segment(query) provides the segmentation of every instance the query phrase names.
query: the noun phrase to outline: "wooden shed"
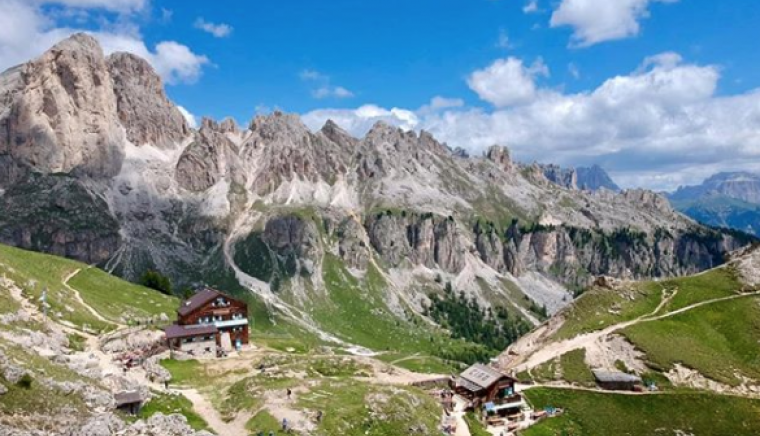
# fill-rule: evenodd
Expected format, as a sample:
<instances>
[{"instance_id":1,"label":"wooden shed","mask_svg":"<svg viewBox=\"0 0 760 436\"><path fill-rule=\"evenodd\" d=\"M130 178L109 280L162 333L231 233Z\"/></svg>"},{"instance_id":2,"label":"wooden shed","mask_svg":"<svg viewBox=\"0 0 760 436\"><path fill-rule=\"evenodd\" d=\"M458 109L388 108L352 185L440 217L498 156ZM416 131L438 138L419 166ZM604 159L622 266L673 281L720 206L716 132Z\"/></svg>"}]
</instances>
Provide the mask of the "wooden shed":
<instances>
[{"instance_id":1,"label":"wooden shed","mask_svg":"<svg viewBox=\"0 0 760 436\"><path fill-rule=\"evenodd\" d=\"M133 416L139 414L141 408L144 400L138 391L125 391L114 394L114 398L117 409Z\"/></svg>"},{"instance_id":2,"label":"wooden shed","mask_svg":"<svg viewBox=\"0 0 760 436\"><path fill-rule=\"evenodd\" d=\"M595 370L593 372L597 385L601 388L606 390L627 391L631 391L635 389L635 386L642 384L642 379L638 376L621 372L615 372Z\"/></svg>"}]
</instances>

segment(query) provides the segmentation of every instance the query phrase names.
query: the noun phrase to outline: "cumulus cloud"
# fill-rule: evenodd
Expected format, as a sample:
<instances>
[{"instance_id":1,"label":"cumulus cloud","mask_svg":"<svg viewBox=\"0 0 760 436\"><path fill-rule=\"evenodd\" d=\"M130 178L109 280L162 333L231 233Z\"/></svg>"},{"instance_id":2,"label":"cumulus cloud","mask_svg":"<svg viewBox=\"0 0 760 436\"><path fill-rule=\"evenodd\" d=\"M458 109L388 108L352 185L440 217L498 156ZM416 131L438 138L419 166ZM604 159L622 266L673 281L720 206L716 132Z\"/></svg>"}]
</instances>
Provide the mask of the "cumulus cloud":
<instances>
[{"instance_id":1,"label":"cumulus cloud","mask_svg":"<svg viewBox=\"0 0 760 436\"><path fill-rule=\"evenodd\" d=\"M145 7L146 1L130 0L111 1L103 0L65 0L32 2L20 0L0 0L0 71L38 56L59 41L83 29L58 26L54 17L46 13L42 6L50 4L82 8L101 8L119 12L124 11L138 11ZM130 24L114 26L107 23L102 29L88 32L99 40L106 54L118 51L126 51L142 57L149 61L168 84L195 82L201 74L203 66L210 62L205 56L196 54L188 47L175 41L161 41L151 49L145 44L137 28Z\"/></svg>"},{"instance_id":2,"label":"cumulus cloud","mask_svg":"<svg viewBox=\"0 0 760 436\"><path fill-rule=\"evenodd\" d=\"M650 4L655 2L672 3L679 0L563 0L552 14L550 23L552 27L571 26L573 30L571 45L579 47L589 46L605 41L616 40L638 35L640 31L640 20L647 17L649 13L648 9Z\"/></svg>"},{"instance_id":3,"label":"cumulus cloud","mask_svg":"<svg viewBox=\"0 0 760 436\"><path fill-rule=\"evenodd\" d=\"M409 130L415 129L420 124L420 119L414 111L398 108L387 109L374 105L365 105L355 109L319 109L303 115L302 119L307 126L314 130L318 130L330 119L353 135L359 137L364 136L371 128L375 124L380 121Z\"/></svg>"},{"instance_id":4,"label":"cumulus cloud","mask_svg":"<svg viewBox=\"0 0 760 436\"><path fill-rule=\"evenodd\" d=\"M300 72L299 76L302 81L311 83L314 86L311 91L312 98L321 99L329 98L342 99L354 97L354 93L343 86L336 86L332 85L330 76L324 74L312 69L305 69Z\"/></svg>"},{"instance_id":5,"label":"cumulus cloud","mask_svg":"<svg viewBox=\"0 0 760 436\"><path fill-rule=\"evenodd\" d=\"M193 128L197 128L198 124L195 115L188 111L185 107L178 105L177 108L186 120L189 125Z\"/></svg>"},{"instance_id":6,"label":"cumulus cloud","mask_svg":"<svg viewBox=\"0 0 760 436\"><path fill-rule=\"evenodd\" d=\"M528 102L535 97L536 89L535 79L539 76L549 76L548 68L541 59L536 60L531 66L526 66L521 59L510 57L506 59L499 59L485 69L476 71L468 78L468 85L481 99L490 103L497 107L504 107Z\"/></svg>"},{"instance_id":7,"label":"cumulus cloud","mask_svg":"<svg viewBox=\"0 0 760 436\"><path fill-rule=\"evenodd\" d=\"M610 78L593 90L571 94L545 89L535 89L532 97L521 104L491 111L464 106L435 111L388 109L371 106L371 110L316 111L306 115L312 127L330 118L357 136L363 135L374 121L380 120L407 128L428 130L453 147L462 147L474 154L479 154L492 144L503 144L510 147L518 159L527 162L537 161L573 165L603 164L623 187L641 186L656 189L672 189L682 184L698 182L712 173L723 170L760 170L760 90L734 96L716 96L715 91L720 78L720 70L717 66L685 63L676 53L666 53L643 60L639 68L627 74Z\"/></svg>"},{"instance_id":8,"label":"cumulus cloud","mask_svg":"<svg viewBox=\"0 0 760 436\"><path fill-rule=\"evenodd\" d=\"M233 27L227 24L223 23L217 23L209 22L200 17L194 22L194 27L212 35L217 38L223 38L228 36L233 32Z\"/></svg>"}]
</instances>

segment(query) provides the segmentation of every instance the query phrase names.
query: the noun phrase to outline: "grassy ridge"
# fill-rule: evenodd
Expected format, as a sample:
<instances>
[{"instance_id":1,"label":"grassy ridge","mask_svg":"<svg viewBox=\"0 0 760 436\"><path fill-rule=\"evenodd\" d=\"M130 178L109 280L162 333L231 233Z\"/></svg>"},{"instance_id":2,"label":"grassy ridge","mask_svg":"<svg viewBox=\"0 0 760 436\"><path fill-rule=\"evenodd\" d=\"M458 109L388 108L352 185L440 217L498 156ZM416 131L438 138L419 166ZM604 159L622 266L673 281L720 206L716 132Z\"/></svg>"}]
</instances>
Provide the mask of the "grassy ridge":
<instances>
[{"instance_id":1,"label":"grassy ridge","mask_svg":"<svg viewBox=\"0 0 760 436\"><path fill-rule=\"evenodd\" d=\"M78 290L86 303L107 319L118 321L125 317L132 318L142 318L155 316L163 313L172 317L179 304L178 298L165 295L150 289L125 281L96 268L88 268L82 270L69 281L69 285Z\"/></svg>"},{"instance_id":2,"label":"grassy ridge","mask_svg":"<svg viewBox=\"0 0 760 436\"><path fill-rule=\"evenodd\" d=\"M613 325L651 314L658 306L662 300L663 290L670 294L677 290L672 300L661 309L658 314L676 310L704 301L735 295L742 287L735 272L729 266L708 271L702 274L665 280L629 284L624 290L615 290L603 288L594 288L583 294L565 313L566 320L556 335L556 339L567 339L583 333L600 330Z\"/></svg>"},{"instance_id":3,"label":"grassy ridge","mask_svg":"<svg viewBox=\"0 0 760 436\"><path fill-rule=\"evenodd\" d=\"M540 388L526 391L526 396L535 408L542 409L547 406L560 407L567 411L563 416L546 420L522 432L521 436L638 436L673 435L678 430L698 436L713 435L752 436L760 434L760 401L741 398L708 394L687 393L652 395L621 395L559 389Z\"/></svg>"},{"instance_id":4,"label":"grassy ridge","mask_svg":"<svg viewBox=\"0 0 760 436\"><path fill-rule=\"evenodd\" d=\"M98 319L76 299L74 293L64 285L64 279L75 271L80 270L70 281L69 285L77 290L84 301L105 318L117 323L123 316L152 317L164 313L171 316L178 305L178 299L160 293L125 281L100 270L72 260L50 255L28 251L0 244L0 273L12 280L21 288L23 294L42 309L40 299L44 288L48 290L49 313L55 317L80 327L87 326L98 331L110 330L114 326ZM5 300L11 298L7 296L1 298Z\"/></svg>"},{"instance_id":5,"label":"grassy ridge","mask_svg":"<svg viewBox=\"0 0 760 436\"><path fill-rule=\"evenodd\" d=\"M650 363L662 370L666 371L673 367L675 363L681 363L698 371L709 378L734 386L741 382L736 373L760 381L760 347L757 342L760 337L760 298L742 298L700 307L666 319L639 324L628 328L622 332L636 347L644 351Z\"/></svg>"}]
</instances>

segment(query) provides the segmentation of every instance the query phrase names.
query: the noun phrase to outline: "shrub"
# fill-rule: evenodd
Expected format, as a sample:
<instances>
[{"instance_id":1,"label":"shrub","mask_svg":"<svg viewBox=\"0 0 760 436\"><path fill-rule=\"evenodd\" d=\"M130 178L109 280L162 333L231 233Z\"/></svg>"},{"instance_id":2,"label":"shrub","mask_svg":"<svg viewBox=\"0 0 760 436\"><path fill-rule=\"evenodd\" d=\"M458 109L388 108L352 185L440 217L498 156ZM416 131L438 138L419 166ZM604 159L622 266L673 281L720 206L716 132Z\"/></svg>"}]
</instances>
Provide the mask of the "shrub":
<instances>
[{"instance_id":1,"label":"shrub","mask_svg":"<svg viewBox=\"0 0 760 436\"><path fill-rule=\"evenodd\" d=\"M143 275L140 280L140 284L144 286L158 291L164 294L168 295L172 295L172 285L170 279L159 272L154 270L147 270Z\"/></svg>"}]
</instances>

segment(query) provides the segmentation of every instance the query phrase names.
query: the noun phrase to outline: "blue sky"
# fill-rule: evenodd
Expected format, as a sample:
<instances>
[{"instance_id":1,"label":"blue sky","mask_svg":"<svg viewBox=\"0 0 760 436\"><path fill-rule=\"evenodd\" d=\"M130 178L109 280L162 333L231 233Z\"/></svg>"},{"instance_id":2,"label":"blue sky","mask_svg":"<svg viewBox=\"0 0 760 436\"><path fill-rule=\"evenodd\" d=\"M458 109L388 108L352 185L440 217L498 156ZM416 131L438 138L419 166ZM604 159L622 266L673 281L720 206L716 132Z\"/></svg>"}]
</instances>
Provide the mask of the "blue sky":
<instances>
[{"instance_id":1,"label":"blue sky","mask_svg":"<svg viewBox=\"0 0 760 436\"><path fill-rule=\"evenodd\" d=\"M698 64L720 64L724 70L719 92L732 94L754 88L760 79L760 58L753 40L759 36L760 8L755 0L733 0L729 2L686 0L677 4L654 3L638 37L581 48L568 48L572 28L550 28L551 2L538 2L543 13L525 14L520 0L387 0L381 3L351 0L311 1L250 1L233 1L201 2L192 2L196 7L173 8L172 19L166 24L155 22L144 27L145 40L155 42L165 39L177 39L209 57L214 66L205 70L197 85L169 87L170 95L195 113L219 117L231 115L244 122L253 114L255 106L278 107L288 111L303 112L323 107L353 107L363 103L412 108L420 107L437 95L463 99L470 105L487 106L467 87L466 75L500 57L510 55L531 60L541 56L553 72L545 84L574 92L596 87L609 77L633 71L645 57L671 50ZM355 98L311 98L312 84L302 82L298 75L307 68L329 76L333 84L353 91ZM228 37L216 38L193 27L198 17L214 23L225 23L234 28ZM581 79L574 79L567 66L572 63L579 69ZM508 35L509 48L498 47L501 33ZM154 2L154 9L171 8L171 2Z\"/></svg>"},{"instance_id":2,"label":"blue sky","mask_svg":"<svg viewBox=\"0 0 760 436\"><path fill-rule=\"evenodd\" d=\"M359 137L378 119L408 128L429 130L447 143L478 153L493 142L510 146L517 158L572 165L603 164L622 185L668 190L724 170L760 171L760 61L755 41L760 40L760 7L755 0L710 1L704 0L433 0L368 2L356 0L196 1L136 0L0 0L0 68L27 60L74 31L86 30L98 37L107 52L127 50L147 58L164 78L171 98L194 116L233 117L244 125L254 114L279 109L303 114L306 124L315 129L330 117Z\"/></svg>"}]
</instances>

